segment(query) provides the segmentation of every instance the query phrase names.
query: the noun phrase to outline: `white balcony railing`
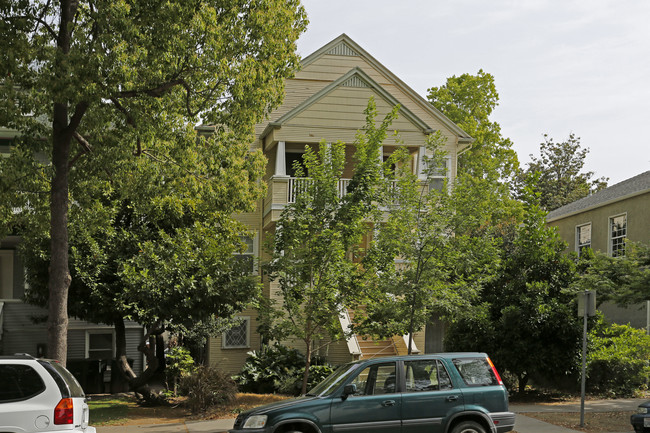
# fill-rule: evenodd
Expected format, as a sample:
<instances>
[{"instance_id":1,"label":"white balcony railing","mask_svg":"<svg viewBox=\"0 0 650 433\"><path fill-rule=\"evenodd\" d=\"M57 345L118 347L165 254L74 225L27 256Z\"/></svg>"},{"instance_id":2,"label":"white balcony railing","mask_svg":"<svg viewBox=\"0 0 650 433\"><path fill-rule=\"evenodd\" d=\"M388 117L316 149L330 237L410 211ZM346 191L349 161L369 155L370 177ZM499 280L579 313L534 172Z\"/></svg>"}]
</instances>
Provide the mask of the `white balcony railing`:
<instances>
[{"instance_id":1,"label":"white balcony railing","mask_svg":"<svg viewBox=\"0 0 650 433\"><path fill-rule=\"evenodd\" d=\"M312 182L311 178L300 178L290 177L289 182L287 194L287 203L295 203L297 196L306 190L311 182ZM339 199L345 195L347 191L347 187L351 179L340 179L337 186Z\"/></svg>"}]
</instances>

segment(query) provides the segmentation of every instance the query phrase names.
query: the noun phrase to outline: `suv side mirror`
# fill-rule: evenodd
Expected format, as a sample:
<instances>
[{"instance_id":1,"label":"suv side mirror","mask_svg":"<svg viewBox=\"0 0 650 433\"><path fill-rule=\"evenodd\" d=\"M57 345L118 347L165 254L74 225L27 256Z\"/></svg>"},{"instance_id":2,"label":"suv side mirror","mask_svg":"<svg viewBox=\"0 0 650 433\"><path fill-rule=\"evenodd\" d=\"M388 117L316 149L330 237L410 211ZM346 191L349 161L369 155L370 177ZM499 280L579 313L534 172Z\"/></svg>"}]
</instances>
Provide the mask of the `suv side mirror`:
<instances>
[{"instance_id":1,"label":"suv side mirror","mask_svg":"<svg viewBox=\"0 0 650 433\"><path fill-rule=\"evenodd\" d=\"M345 399L350 395L356 394L357 390L356 384L348 384L347 386L346 384L343 390L342 398Z\"/></svg>"}]
</instances>

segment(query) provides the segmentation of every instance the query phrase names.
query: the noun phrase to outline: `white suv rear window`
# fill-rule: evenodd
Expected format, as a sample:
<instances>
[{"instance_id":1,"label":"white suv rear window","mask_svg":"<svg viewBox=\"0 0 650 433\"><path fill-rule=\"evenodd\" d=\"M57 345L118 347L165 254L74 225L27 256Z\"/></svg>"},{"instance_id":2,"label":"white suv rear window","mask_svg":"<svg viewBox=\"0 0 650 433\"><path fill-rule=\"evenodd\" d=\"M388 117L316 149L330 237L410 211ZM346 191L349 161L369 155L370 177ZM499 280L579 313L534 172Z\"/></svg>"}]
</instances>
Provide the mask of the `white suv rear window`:
<instances>
[{"instance_id":1,"label":"white suv rear window","mask_svg":"<svg viewBox=\"0 0 650 433\"><path fill-rule=\"evenodd\" d=\"M0 403L14 402L28 399L39 394L45 390L45 385L39 374L31 367L27 365L17 364L0 364Z\"/></svg>"}]
</instances>

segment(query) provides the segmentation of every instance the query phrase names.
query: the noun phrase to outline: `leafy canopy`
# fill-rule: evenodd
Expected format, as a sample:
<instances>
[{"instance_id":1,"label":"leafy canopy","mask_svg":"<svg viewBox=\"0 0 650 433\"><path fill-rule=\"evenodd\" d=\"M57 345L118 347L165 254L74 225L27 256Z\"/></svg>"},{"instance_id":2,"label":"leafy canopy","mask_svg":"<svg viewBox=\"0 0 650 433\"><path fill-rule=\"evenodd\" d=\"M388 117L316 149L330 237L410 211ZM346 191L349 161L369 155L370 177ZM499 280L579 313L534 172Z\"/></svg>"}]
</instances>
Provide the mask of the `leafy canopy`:
<instances>
[{"instance_id":1,"label":"leafy canopy","mask_svg":"<svg viewBox=\"0 0 650 433\"><path fill-rule=\"evenodd\" d=\"M556 209L607 187L607 178L593 179L594 171L582 172L589 149L580 147L580 138L571 133L566 141L556 142L547 135L544 135L544 142L540 144L540 158L531 155L531 161L526 169L518 177L517 182L518 188L522 190L522 184L530 183L534 181L534 185L541 194L540 199L541 206L548 211ZM532 177L535 173L539 173L538 177Z\"/></svg>"}]
</instances>

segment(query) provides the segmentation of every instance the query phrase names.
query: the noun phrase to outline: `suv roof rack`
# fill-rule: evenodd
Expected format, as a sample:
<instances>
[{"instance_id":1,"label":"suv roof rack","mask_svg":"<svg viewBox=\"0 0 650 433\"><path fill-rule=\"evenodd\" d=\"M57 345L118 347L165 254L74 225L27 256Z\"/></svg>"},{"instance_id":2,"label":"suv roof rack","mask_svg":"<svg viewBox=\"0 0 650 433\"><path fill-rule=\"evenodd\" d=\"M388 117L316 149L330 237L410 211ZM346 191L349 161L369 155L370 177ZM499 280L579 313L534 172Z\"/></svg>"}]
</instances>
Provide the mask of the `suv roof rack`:
<instances>
[{"instance_id":1,"label":"suv roof rack","mask_svg":"<svg viewBox=\"0 0 650 433\"><path fill-rule=\"evenodd\" d=\"M0 356L0 359L37 359L31 355L27 353L16 353L13 355L6 355Z\"/></svg>"}]
</instances>

